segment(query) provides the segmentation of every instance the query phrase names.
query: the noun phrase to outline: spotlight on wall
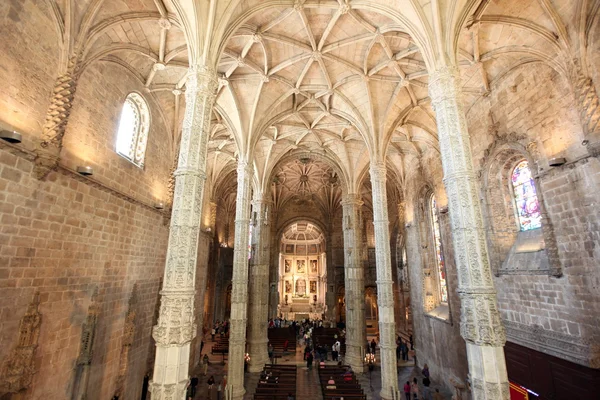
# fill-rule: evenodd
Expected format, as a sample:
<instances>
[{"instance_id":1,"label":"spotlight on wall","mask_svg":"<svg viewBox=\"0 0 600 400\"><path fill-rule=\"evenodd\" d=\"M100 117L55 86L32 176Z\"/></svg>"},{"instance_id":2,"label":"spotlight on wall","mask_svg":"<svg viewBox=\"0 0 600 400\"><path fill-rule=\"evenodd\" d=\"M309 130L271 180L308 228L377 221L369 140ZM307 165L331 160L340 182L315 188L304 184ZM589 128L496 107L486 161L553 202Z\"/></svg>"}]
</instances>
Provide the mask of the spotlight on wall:
<instances>
[{"instance_id":1,"label":"spotlight on wall","mask_svg":"<svg viewBox=\"0 0 600 400\"><path fill-rule=\"evenodd\" d=\"M164 203L162 202L157 202L155 203L154 204L154 208L160 210L164 209Z\"/></svg>"},{"instance_id":2,"label":"spotlight on wall","mask_svg":"<svg viewBox=\"0 0 600 400\"><path fill-rule=\"evenodd\" d=\"M3 130L1 131L0 132L0 139L2 139L10 143L17 144L22 142L22 138L21 134L15 131Z\"/></svg>"},{"instance_id":3,"label":"spotlight on wall","mask_svg":"<svg viewBox=\"0 0 600 400\"><path fill-rule=\"evenodd\" d=\"M441 206L439 210L440 214L444 214L448 213L448 206L443 206L442 208Z\"/></svg>"},{"instance_id":4,"label":"spotlight on wall","mask_svg":"<svg viewBox=\"0 0 600 400\"><path fill-rule=\"evenodd\" d=\"M555 167L564 165L566 163L566 159L563 157L557 157L549 160L548 164L552 167Z\"/></svg>"},{"instance_id":5,"label":"spotlight on wall","mask_svg":"<svg viewBox=\"0 0 600 400\"><path fill-rule=\"evenodd\" d=\"M76 171L78 173L84 176L89 176L93 175L93 171L92 167L88 166L77 166Z\"/></svg>"}]
</instances>

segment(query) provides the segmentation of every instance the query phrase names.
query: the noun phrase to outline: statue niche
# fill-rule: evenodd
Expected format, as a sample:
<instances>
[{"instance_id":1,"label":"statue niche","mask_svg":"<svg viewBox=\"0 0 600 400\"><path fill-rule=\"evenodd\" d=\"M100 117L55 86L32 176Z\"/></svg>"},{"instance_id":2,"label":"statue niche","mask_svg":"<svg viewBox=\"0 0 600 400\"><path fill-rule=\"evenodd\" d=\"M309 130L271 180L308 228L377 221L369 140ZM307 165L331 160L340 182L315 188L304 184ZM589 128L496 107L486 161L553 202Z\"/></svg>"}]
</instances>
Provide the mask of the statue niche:
<instances>
[{"instance_id":1,"label":"statue niche","mask_svg":"<svg viewBox=\"0 0 600 400\"><path fill-rule=\"evenodd\" d=\"M304 279L300 279L296 281L296 296L305 296L306 294L306 282Z\"/></svg>"}]
</instances>

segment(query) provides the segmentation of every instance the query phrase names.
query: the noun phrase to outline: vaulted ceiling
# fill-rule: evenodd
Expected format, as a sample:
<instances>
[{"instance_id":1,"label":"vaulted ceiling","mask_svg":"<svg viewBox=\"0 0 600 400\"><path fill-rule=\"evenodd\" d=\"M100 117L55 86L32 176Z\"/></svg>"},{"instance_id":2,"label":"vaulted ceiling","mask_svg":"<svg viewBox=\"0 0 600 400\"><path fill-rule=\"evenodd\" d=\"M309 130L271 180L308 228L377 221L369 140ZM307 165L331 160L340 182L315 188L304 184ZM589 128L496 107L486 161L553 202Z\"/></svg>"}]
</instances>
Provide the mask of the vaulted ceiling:
<instances>
[{"instance_id":1,"label":"vaulted ceiling","mask_svg":"<svg viewBox=\"0 0 600 400\"><path fill-rule=\"evenodd\" d=\"M396 183L403 186L413 170L440 163L435 118L427 95L428 72L446 50L455 48L461 69L466 107L483 98L496 84L519 68L541 62L567 77L573 67L572 59L578 58L585 69L589 39L600 8L599 0L488 0L447 2L312 0L248 1L226 0L200 2L196 0L44 0L51 6L63 52L60 57L67 60L73 51L80 52L84 68L96 62L112 62L138 78L162 106L162 114L172 127L169 134L176 154L183 111L186 69L191 61L214 59L221 80L209 139L208 184L214 188L224 176L233 176L237 157L251 157L255 167L254 190L267 193L283 170L288 181L300 158L311 158L320 169L332 171L339 181L336 191L360 192L371 158L384 155ZM325 181L319 190L297 184L293 197L306 192L321 194L333 186ZM282 190L291 194L293 185Z\"/></svg>"}]
</instances>

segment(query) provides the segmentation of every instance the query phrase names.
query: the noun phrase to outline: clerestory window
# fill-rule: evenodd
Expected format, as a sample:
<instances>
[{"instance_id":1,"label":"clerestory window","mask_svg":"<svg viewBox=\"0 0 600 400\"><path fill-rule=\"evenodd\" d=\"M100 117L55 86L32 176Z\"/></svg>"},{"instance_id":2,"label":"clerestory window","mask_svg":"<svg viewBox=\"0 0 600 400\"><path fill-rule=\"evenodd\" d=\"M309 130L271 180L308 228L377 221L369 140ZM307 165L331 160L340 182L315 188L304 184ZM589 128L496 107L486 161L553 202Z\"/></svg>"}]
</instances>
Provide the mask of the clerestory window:
<instances>
[{"instance_id":1,"label":"clerestory window","mask_svg":"<svg viewBox=\"0 0 600 400\"><path fill-rule=\"evenodd\" d=\"M513 190L513 195L516 211L518 224L521 231L527 231L541 227L541 219L540 206L532 174L527 161L523 160L515 166L511 175L511 179Z\"/></svg>"},{"instance_id":2,"label":"clerestory window","mask_svg":"<svg viewBox=\"0 0 600 400\"><path fill-rule=\"evenodd\" d=\"M142 96L136 93L130 93L126 98L122 109L117 136L116 148L116 152L139 167L143 167L147 142L150 120L150 115L147 103Z\"/></svg>"}]
</instances>

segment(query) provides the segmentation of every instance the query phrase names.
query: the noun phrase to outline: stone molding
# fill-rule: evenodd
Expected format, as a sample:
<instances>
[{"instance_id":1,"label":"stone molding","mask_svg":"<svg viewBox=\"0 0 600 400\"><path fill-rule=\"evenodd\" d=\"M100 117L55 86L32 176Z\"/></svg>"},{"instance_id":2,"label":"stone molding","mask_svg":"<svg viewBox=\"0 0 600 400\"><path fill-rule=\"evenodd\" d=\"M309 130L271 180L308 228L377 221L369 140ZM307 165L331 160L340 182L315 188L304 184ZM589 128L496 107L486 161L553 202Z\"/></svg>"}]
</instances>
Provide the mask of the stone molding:
<instances>
[{"instance_id":1,"label":"stone molding","mask_svg":"<svg viewBox=\"0 0 600 400\"><path fill-rule=\"evenodd\" d=\"M600 348L592 345L592 340L560 332L546 330L539 325L528 325L503 319L502 321L505 327L507 339L509 341L555 357L576 363L591 368L600 368Z\"/></svg>"}]
</instances>

